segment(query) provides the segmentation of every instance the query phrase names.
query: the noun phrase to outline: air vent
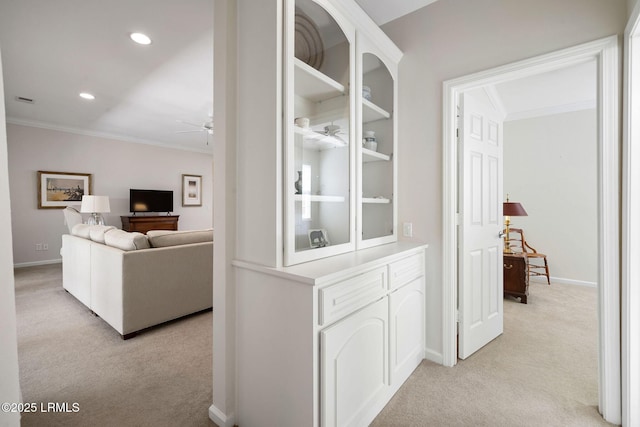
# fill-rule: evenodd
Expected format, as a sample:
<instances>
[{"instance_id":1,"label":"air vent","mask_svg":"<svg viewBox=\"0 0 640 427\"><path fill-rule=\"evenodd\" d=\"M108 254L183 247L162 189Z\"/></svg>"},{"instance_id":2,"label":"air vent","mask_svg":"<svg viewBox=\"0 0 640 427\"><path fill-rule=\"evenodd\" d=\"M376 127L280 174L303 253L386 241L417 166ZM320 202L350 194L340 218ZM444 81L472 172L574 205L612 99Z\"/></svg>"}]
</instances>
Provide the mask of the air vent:
<instances>
[{"instance_id":1,"label":"air vent","mask_svg":"<svg viewBox=\"0 0 640 427\"><path fill-rule=\"evenodd\" d=\"M30 104L34 104L34 99L18 96L16 96L15 99L17 101L26 103Z\"/></svg>"}]
</instances>

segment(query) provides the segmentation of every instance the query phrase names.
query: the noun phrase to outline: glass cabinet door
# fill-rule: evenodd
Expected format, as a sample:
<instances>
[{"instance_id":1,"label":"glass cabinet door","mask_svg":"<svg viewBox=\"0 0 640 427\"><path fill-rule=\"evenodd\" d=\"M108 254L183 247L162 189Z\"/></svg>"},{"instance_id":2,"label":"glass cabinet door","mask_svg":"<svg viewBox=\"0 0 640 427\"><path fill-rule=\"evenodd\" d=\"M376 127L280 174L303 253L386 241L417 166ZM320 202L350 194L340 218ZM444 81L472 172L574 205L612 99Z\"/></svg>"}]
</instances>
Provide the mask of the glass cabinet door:
<instances>
[{"instance_id":1,"label":"glass cabinet door","mask_svg":"<svg viewBox=\"0 0 640 427\"><path fill-rule=\"evenodd\" d=\"M289 54L286 62L286 122L285 181L284 186L286 207L285 224L285 266L353 250L355 246L355 203L351 190L355 178L354 157L353 101L349 93L353 74L353 28L345 28L321 5L322 1L297 0L288 6L289 16L293 15L293 27L288 33Z\"/></svg>"},{"instance_id":2,"label":"glass cabinet door","mask_svg":"<svg viewBox=\"0 0 640 427\"><path fill-rule=\"evenodd\" d=\"M396 240L395 160L394 155L396 144L396 135L394 111L395 107L395 81L390 71L382 60L376 55L366 52L361 55L361 94L359 98L361 103L359 116L361 120L359 135L361 139L360 143L358 197L359 210L358 221L359 230L358 243L359 248L376 245Z\"/></svg>"}]
</instances>

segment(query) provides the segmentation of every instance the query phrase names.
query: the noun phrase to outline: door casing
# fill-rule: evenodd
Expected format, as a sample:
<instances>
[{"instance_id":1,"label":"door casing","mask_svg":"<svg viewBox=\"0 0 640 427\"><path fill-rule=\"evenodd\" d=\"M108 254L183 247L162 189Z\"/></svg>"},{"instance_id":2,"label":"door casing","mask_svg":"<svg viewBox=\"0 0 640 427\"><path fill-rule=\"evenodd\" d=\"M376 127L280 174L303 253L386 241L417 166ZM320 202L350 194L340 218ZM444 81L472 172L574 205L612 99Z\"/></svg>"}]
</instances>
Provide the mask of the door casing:
<instances>
[{"instance_id":1,"label":"door casing","mask_svg":"<svg viewBox=\"0 0 640 427\"><path fill-rule=\"evenodd\" d=\"M466 91L534 75L594 60L597 64L598 74L598 98L597 103L598 133L598 307L599 411L608 422L621 424L620 327L620 260L619 139L619 72L617 35L602 39L444 82L443 87L443 253L443 365L454 366L457 361L456 336L457 332L456 315L458 302L457 285L457 232L458 214L457 210L458 188L457 175L456 108L459 95Z\"/></svg>"},{"instance_id":2,"label":"door casing","mask_svg":"<svg viewBox=\"0 0 640 427\"><path fill-rule=\"evenodd\" d=\"M640 187L640 126L637 119L640 115L640 81L637 76L640 71L640 3L636 3L625 30L624 107L623 163L622 242L622 364L622 425L629 426L640 425L640 388L640 313L637 309L640 305L640 289L638 285L640 278L640 264L636 261L640 255Z\"/></svg>"}]
</instances>

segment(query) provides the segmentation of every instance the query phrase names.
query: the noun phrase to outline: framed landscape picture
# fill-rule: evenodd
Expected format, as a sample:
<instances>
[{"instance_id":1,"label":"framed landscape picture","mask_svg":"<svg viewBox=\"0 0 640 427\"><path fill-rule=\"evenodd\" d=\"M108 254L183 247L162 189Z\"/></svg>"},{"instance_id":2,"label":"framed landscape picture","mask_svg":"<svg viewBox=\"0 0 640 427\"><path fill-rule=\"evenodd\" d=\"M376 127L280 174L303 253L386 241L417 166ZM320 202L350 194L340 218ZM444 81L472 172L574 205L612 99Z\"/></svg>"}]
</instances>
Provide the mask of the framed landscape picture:
<instances>
[{"instance_id":1,"label":"framed landscape picture","mask_svg":"<svg viewBox=\"0 0 640 427\"><path fill-rule=\"evenodd\" d=\"M202 206L202 175L192 175L182 174L182 207L191 206Z\"/></svg>"},{"instance_id":2,"label":"framed landscape picture","mask_svg":"<svg viewBox=\"0 0 640 427\"><path fill-rule=\"evenodd\" d=\"M83 195L91 195L91 174L82 173L64 172L38 171L38 186L37 190L38 196L38 209L60 209L72 205L77 205L81 203Z\"/></svg>"}]
</instances>

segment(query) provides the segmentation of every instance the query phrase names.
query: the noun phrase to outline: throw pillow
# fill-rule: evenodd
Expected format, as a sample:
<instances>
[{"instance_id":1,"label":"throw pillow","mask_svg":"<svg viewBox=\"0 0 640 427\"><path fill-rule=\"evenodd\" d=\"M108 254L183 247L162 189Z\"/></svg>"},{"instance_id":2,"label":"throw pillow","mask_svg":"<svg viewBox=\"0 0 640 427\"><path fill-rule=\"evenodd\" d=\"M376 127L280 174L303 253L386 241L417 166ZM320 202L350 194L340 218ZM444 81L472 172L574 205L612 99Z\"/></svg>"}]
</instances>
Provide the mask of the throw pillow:
<instances>
[{"instance_id":1,"label":"throw pillow","mask_svg":"<svg viewBox=\"0 0 640 427\"><path fill-rule=\"evenodd\" d=\"M71 234L75 236L87 239L90 239L90 228L91 226L87 224L79 223L81 224L77 224L71 229Z\"/></svg>"},{"instance_id":2,"label":"throw pillow","mask_svg":"<svg viewBox=\"0 0 640 427\"><path fill-rule=\"evenodd\" d=\"M113 229L108 231L104 234L105 244L125 251L129 251L150 248L147 237L143 234L138 232L129 232L118 229Z\"/></svg>"},{"instance_id":3,"label":"throw pillow","mask_svg":"<svg viewBox=\"0 0 640 427\"><path fill-rule=\"evenodd\" d=\"M105 240L104 236L107 231L115 229L115 226L97 225L91 225L89 229L89 235L91 240L100 243L104 244Z\"/></svg>"}]
</instances>

